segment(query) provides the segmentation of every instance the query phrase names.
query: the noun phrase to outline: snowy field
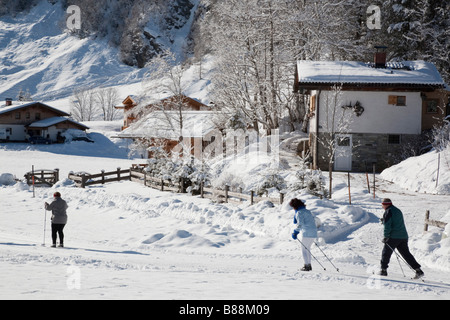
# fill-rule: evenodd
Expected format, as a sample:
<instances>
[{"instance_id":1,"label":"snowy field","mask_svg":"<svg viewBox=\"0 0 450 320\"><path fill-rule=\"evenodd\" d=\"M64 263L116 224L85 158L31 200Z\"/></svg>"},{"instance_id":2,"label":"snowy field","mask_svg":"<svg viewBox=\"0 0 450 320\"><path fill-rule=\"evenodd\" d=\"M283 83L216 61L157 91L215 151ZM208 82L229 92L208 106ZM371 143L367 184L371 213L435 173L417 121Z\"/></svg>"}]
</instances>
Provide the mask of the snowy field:
<instances>
[{"instance_id":1,"label":"snowy field","mask_svg":"<svg viewBox=\"0 0 450 320\"><path fill-rule=\"evenodd\" d=\"M436 187L437 156L434 152L409 160L376 176L376 198L368 192L365 174L351 174L351 206L348 197L347 174L334 173L334 191L332 200L323 200L307 194L287 194L284 206L261 202L253 206L246 203L240 205L218 204L206 199L154 190L133 182L121 182L78 189L66 177L70 171L96 173L124 168L143 160L128 159L126 145L107 139L117 133L123 121L119 120L111 126L101 122L86 123L91 129L90 136L96 143L75 142L59 145L0 144L0 249L0 299L165 299L275 300L306 299L409 299L445 300L450 298L450 238L444 238L442 230L431 226L427 234L423 233L425 211L430 210L432 219L450 222L450 151L441 153L441 167L438 186ZM118 62L118 51L100 40L78 39L60 31L59 20L65 12L43 0L30 13L0 20L0 59L3 69L0 79L0 94L14 98L19 88L29 89L34 98L66 112L70 111L69 97L80 84L94 87L100 84L117 88L121 97L140 93L145 71L125 66ZM387 279L374 276L372 271L378 271L382 247L381 200L388 196L403 211L410 236L410 248L425 271L425 282L410 280L413 273L404 263L401 268L393 255ZM293 196L301 197L321 223L318 243L339 271L332 266L317 247L313 246L312 253L325 266L325 270L313 259L313 271L306 273L299 271L303 264L300 244L291 239L293 212L285 203ZM69 203L69 221L65 229L65 248L50 248L50 215L44 213L44 202L50 201L55 190ZM198 79L198 66L192 66L185 75L186 94L208 105L213 64L207 56L202 66L203 79ZM8 178L12 174L19 180L32 169L60 169L61 181L52 188L36 188L34 197L32 189L22 182L9 183ZM225 169L235 174L248 185L256 185L265 166L243 169L230 163ZM283 173L286 180L292 179L296 170L295 159L283 150L282 155L292 167Z\"/></svg>"},{"instance_id":2,"label":"snowy field","mask_svg":"<svg viewBox=\"0 0 450 320\"><path fill-rule=\"evenodd\" d=\"M423 234L423 223L426 210L430 210L432 219L449 221L450 194L419 193L410 188L410 181L396 184L388 181L388 171L377 177L376 199L367 191L366 176L362 174L351 174L351 194L352 206L348 204L347 174L334 173L334 195L332 200L323 200L307 194L289 194L288 198L298 196L306 201L308 207L321 222L319 245L339 270L334 268L317 247L313 246L312 253L326 267L326 271L313 259L313 272L300 272L303 265L300 244L291 239L293 211L286 206L262 202L255 205L218 204L198 197L157 191L134 182L119 182L78 189L66 178L69 171L84 171L96 173L103 169L109 171L141 161L127 159L127 152L99 133L90 133L97 143L74 142L62 145L32 146L25 144L4 144L0 146L0 174L10 173L21 179L33 164L36 169L61 169L61 181L52 188L36 188L34 198L31 188L21 182L10 185L4 180L0 186L1 211L0 216L0 299L221 299L277 300L292 299L413 299L450 299L450 238L442 238L442 231L432 226L427 234ZM403 263L404 277L394 255L391 261L388 278L373 276L372 271L378 271L382 245L382 225L377 221L382 214L380 200L388 196L403 211L410 236L410 247L425 272L425 282L409 279L414 273ZM44 236L44 201L50 201L55 191L59 191L69 204L69 221L65 229L65 248L50 248L50 220L47 212L45 241ZM90 125L108 136L108 127L95 123ZM254 173L242 172L243 180L256 179ZM296 171L293 163L285 178ZM402 165L395 167L395 174L401 173ZM441 184L449 183L440 177ZM419 179L409 173L410 179Z\"/></svg>"}]
</instances>

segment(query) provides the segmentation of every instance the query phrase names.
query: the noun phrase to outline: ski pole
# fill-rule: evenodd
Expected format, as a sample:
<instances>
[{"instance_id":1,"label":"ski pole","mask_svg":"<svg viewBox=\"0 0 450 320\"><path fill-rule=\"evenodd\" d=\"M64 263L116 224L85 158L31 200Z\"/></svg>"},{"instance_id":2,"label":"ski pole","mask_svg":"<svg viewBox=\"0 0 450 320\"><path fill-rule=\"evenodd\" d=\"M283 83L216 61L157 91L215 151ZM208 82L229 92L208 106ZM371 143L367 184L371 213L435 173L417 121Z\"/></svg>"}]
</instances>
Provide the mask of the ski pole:
<instances>
[{"instance_id":1,"label":"ski pole","mask_svg":"<svg viewBox=\"0 0 450 320\"><path fill-rule=\"evenodd\" d=\"M326 269L319 261L311 252L300 240L300 239L297 238L297 239L300 243L309 253L318 263L326 272Z\"/></svg>"},{"instance_id":2,"label":"ski pole","mask_svg":"<svg viewBox=\"0 0 450 320\"><path fill-rule=\"evenodd\" d=\"M337 268L329 258L320 247L316 242L314 242L315 244L319 249L322 253L328 260L337 271L338 272L339 272L339 268Z\"/></svg>"},{"instance_id":3,"label":"ski pole","mask_svg":"<svg viewBox=\"0 0 450 320\"><path fill-rule=\"evenodd\" d=\"M401 270L404 277L406 277L406 276L400 262L399 256L395 250L386 243L389 248L395 253L397 260Z\"/></svg>"},{"instance_id":4,"label":"ski pole","mask_svg":"<svg viewBox=\"0 0 450 320\"><path fill-rule=\"evenodd\" d=\"M45 242L46 226L46 213L47 211L44 207L44 233L43 242L42 246L45 246Z\"/></svg>"},{"instance_id":5,"label":"ski pole","mask_svg":"<svg viewBox=\"0 0 450 320\"><path fill-rule=\"evenodd\" d=\"M402 268L400 264L400 259L402 259L402 260L412 271L416 271L409 265L409 263L402 258L404 257L402 257L387 243L385 243L395 254L397 258L397 259L399 262L399 264L404 276L405 276L405 275Z\"/></svg>"}]
</instances>

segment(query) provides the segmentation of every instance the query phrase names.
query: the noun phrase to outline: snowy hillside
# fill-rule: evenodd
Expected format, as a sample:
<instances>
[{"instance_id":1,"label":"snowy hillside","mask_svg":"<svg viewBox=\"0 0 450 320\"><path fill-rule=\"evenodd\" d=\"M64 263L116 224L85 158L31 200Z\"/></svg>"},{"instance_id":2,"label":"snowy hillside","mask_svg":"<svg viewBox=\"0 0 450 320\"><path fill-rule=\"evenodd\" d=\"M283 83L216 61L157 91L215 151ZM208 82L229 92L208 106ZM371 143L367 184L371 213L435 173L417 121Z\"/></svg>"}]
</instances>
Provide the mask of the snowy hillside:
<instances>
[{"instance_id":1,"label":"snowy hillside","mask_svg":"<svg viewBox=\"0 0 450 320\"><path fill-rule=\"evenodd\" d=\"M81 142L59 145L29 147L24 144L3 145L0 151L0 196L3 209L0 214L0 267L2 278L0 285L0 298L7 299L266 299L384 299L388 296L393 299L450 299L450 237L437 228L431 227L427 234L422 233L425 210L430 210L432 219L450 221L449 195L435 195L418 193L404 189L404 184L397 185L377 178L376 199L367 190L365 175L353 174L351 178L352 205L348 204L347 175L336 173L334 181L335 192L332 200L320 199L306 193L288 194L287 199L297 196L305 200L308 207L320 222L318 244L339 270L335 269L315 246L311 249L326 271L313 259L313 272L299 272L302 262L300 244L291 239L293 211L285 204L277 206L265 201L252 206L247 203L239 205L215 203L198 197L154 190L133 182L120 182L80 189L65 178L69 171L87 171L92 173L128 166L139 161L126 159L126 152L107 139L117 127L98 122L92 124L97 150L88 155L80 151L94 145ZM387 278L372 275L378 269L382 246L382 228L378 220L382 213L380 202L382 197L389 197L403 210L410 237L410 247L426 274L425 282L410 280L413 272L403 265L404 277L397 261L392 258ZM69 221L66 227L66 248L49 248L50 236L49 216L43 209L43 202L49 201L55 191L59 191L69 203ZM62 180L51 188L36 188L34 198L32 189L22 182L10 182L7 177L13 175L20 179L33 165L37 168L60 168ZM241 172L240 177L249 184L258 177L250 170ZM287 180L297 170L293 167L285 172ZM106 159L101 152L106 150L110 156Z\"/></svg>"},{"instance_id":2,"label":"snowy hillside","mask_svg":"<svg viewBox=\"0 0 450 320\"><path fill-rule=\"evenodd\" d=\"M9 98L16 99L20 90L29 91L34 101L44 101L65 111L69 108L67 100L73 93L74 89L104 87L116 87L123 98L130 94L139 95L143 89L141 84L147 70L125 65L121 60L121 56L118 48L109 44L108 39L99 37L88 37L81 39L64 32L65 27L64 22L65 13L59 1L53 5L47 1L39 1L37 5L28 12L21 13L14 17L6 16L0 17L0 95L1 99ZM171 33L172 39L162 35L164 31L151 19L146 28L157 35L161 34L161 41L167 41L161 44L161 48L169 48L179 55L184 43L187 39L192 21L188 21L184 27ZM194 98L202 99L204 96ZM196 9L196 3L192 10ZM196 88L196 92L201 91Z\"/></svg>"}]
</instances>

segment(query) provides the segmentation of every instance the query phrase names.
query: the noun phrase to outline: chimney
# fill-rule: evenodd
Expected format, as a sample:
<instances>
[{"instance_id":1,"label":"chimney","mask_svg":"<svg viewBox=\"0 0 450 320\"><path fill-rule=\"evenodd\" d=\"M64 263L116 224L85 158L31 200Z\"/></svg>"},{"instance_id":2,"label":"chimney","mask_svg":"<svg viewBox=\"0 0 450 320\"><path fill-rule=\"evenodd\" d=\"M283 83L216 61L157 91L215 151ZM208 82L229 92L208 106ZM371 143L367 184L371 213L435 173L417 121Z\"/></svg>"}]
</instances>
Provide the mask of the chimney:
<instances>
[{"instance_id":1,"label":"chimney","mask_svg":"<svg viewBox=\"0 0 450 320\"><path fill-rule=\"evenodd\" d=\"M386 62L387 56L386 51L387 47L385 46L375 46L376 50L376 52L374 58L375 68L386 68Z\"/></svg>"},{"instance_id":2,"label":"chimney","mask_svg":"<svg viewBox=\"0 0 450 320\"><path fill-rule=\"evenodd\" d=\"M10 98L6 98L5 101L5 106L11 106L12 104L12 100L14 99Z\"/></svg>"}]
</instances>

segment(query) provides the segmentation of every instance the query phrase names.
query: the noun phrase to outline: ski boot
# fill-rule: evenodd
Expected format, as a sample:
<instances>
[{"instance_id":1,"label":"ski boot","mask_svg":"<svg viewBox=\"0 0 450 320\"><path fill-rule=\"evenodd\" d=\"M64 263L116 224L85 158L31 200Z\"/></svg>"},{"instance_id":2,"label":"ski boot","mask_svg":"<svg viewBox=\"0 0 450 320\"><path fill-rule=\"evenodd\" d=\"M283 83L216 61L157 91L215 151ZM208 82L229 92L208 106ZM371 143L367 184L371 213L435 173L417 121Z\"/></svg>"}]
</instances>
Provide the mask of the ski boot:
<instances>
[{"instance_id":1,"label":"ski boot","mask_svg":"<svg viewBox=\"0 0 450 320\"><path fill-rule=\"evenodd\" d=\"M303 268L302 267L301 271L311 271L312 269L312 268L311 264L305 264Z\"/></svg>"},{"instance_id":2,"label":"ski boot","mask_svg":"<svg viewBox=\"0 0 450 320\"><path fill-rule=\"evenodd\" d=\"M415 277L414 275L413 279L419 279L423 277L424 276L424 272L419 268L415 270L416 272Z\"/></svg>"},{"instance_id":3,"label":"ski boot","mask_svg":"<svg viewBox=\"0 0 450 320\"><path fill-rule=\"evenodd\" d=\"M385 269L381 269L378 274L378 275L383 276L387 276L388 274L387 275L387 270Z\"/></svg>"}]
</instances>

